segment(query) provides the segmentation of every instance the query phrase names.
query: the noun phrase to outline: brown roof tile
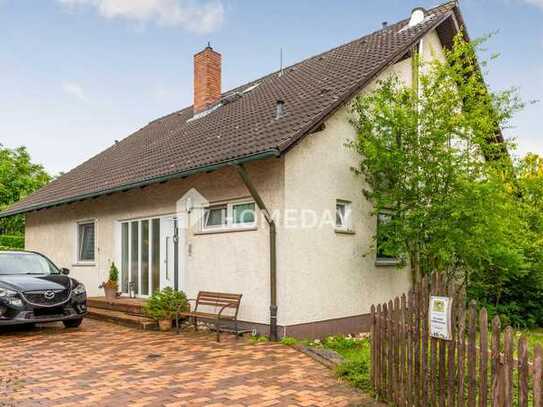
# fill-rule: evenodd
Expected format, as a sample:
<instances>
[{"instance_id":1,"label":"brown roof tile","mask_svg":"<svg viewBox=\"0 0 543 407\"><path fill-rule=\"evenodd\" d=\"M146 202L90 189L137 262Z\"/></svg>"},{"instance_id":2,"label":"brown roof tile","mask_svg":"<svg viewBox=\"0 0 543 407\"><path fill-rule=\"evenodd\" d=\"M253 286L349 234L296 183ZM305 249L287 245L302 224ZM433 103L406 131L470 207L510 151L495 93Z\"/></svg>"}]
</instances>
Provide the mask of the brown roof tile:
<instances>
[{"instance_id":1,"label":"brown roof tile","mask_svg":"<svg viewBox=\"0 0 543 407\"><path fill-rule=\"evenodd\" d=\"M406 29L407 19L398 23L298 63L285 69L281 76L276 72L224 93L223 97L246 89L255 84L259 85L230 103L225 104L203 117L193 120L193 109L189 107L156 120L77 167L4 211L0 217L69 202L189 174L233 160L240 160L282 154L309 132L331 113L351 97L383 69L403 55L421 36L443 22L454 10L456 3L450 2L429 10L424 22L415 27ZM285 116L275 119L275 106L278 99L285 101Z\"/></svg>"}]
</instances>

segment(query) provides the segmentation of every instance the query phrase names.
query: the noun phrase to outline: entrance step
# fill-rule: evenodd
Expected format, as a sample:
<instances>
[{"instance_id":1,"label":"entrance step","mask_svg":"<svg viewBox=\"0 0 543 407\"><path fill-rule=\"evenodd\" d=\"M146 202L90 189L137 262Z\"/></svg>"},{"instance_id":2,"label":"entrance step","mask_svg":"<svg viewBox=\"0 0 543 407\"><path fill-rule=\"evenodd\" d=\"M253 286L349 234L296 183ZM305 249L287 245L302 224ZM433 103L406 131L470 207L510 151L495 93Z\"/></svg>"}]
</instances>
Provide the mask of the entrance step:
<instances>
[{"instance_id":1,"label":"entrance step","mask_svg":"<svg viewBox=\"0 0 543 407\"><path fill-rule=\"evenodd\" d=\"M113 301L109 301L104 297L87 297L87 303L88 307L107 310L122 312L132 315L139 316L144 316L144 311L143 306L146 300L138 299L125 298L121 297Z\"/></svg>"},{"instance_id":2,"label":"entrance step","mask_svg":"<svg viewBox=\"0 0 543 407\"><path fill-rule=\"evenodd\" d=\"M93 319L116 323L124 326L133 327L145 330L152 330L157 329L158 325L157 322L152 319L137 315L131 315L125 312L108 309L92 307L89 303L87 310L87 317Z\"/></svg>"}]
</instances>

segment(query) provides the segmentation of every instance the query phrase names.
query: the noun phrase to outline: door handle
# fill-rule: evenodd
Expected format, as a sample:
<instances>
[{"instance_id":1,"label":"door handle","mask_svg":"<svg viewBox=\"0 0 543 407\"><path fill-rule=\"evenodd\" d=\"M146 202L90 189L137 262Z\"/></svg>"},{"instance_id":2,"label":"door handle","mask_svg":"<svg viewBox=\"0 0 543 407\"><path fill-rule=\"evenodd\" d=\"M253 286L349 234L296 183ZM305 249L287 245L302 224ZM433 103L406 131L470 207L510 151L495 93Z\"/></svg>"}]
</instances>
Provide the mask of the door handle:
<instances>
[{"instance_id":1,"label":"door handle","mask_svg":"<svg viewBox=\"0 0 543 407\"><path fill-rule=\"evenodd\" d=\"M167 236L165 240L165 276L166 280L169 280L169 270L168 272L169 266L169 237Z\"/></svg>"}]
</instances>

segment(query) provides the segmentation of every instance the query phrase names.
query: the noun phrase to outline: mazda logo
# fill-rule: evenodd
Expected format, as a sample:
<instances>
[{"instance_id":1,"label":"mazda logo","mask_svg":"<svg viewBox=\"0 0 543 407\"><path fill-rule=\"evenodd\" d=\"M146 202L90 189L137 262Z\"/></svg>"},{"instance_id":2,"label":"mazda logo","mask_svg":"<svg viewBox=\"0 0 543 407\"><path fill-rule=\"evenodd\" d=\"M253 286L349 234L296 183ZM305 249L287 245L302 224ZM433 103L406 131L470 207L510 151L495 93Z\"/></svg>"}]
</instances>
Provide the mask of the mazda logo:
<instances>
[{"instance_id":1,"label":"mazda logo","mask_svg":"<svg viewBox=\"0 0 543 407\"><path fill-rule=\"evenodd\" d=\"M50 300L54 298L55 297L55 293L56 292L48 290L50 291L43 292L45 293L43 294L45 298L45 299Z\"/></svg>"}]
</instances>

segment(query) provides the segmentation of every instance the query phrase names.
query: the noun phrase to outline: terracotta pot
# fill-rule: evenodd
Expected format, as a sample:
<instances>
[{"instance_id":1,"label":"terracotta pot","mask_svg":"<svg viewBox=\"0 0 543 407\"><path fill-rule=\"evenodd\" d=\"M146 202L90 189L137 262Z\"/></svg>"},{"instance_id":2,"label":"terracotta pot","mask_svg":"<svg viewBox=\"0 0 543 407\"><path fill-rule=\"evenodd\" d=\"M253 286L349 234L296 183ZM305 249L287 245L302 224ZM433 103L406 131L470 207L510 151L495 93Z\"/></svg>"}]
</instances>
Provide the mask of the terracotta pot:
<instances>
[{"instance_id":1,"label":"terracotta pot","mask_svg":"<svg viewBox=\"0 0 543 407\"><path fill-rule=\"evenodd\" d=\"M170 319L166 320L160 320L159 323L159 329L162 331L168 331L172 329L172 320Z\"/></svg>"},{"instance_id":2,"label":"terracotta pot","mask_svg":"<svg viewBox=\"0 0 543 407\"><path fill-rule=\"evenodd\" d=\"M107 301L112 301L116 300L117 296L117 290L116 288L108 287L104 287L105 295Z\"/></svg>"}]
</instances>

